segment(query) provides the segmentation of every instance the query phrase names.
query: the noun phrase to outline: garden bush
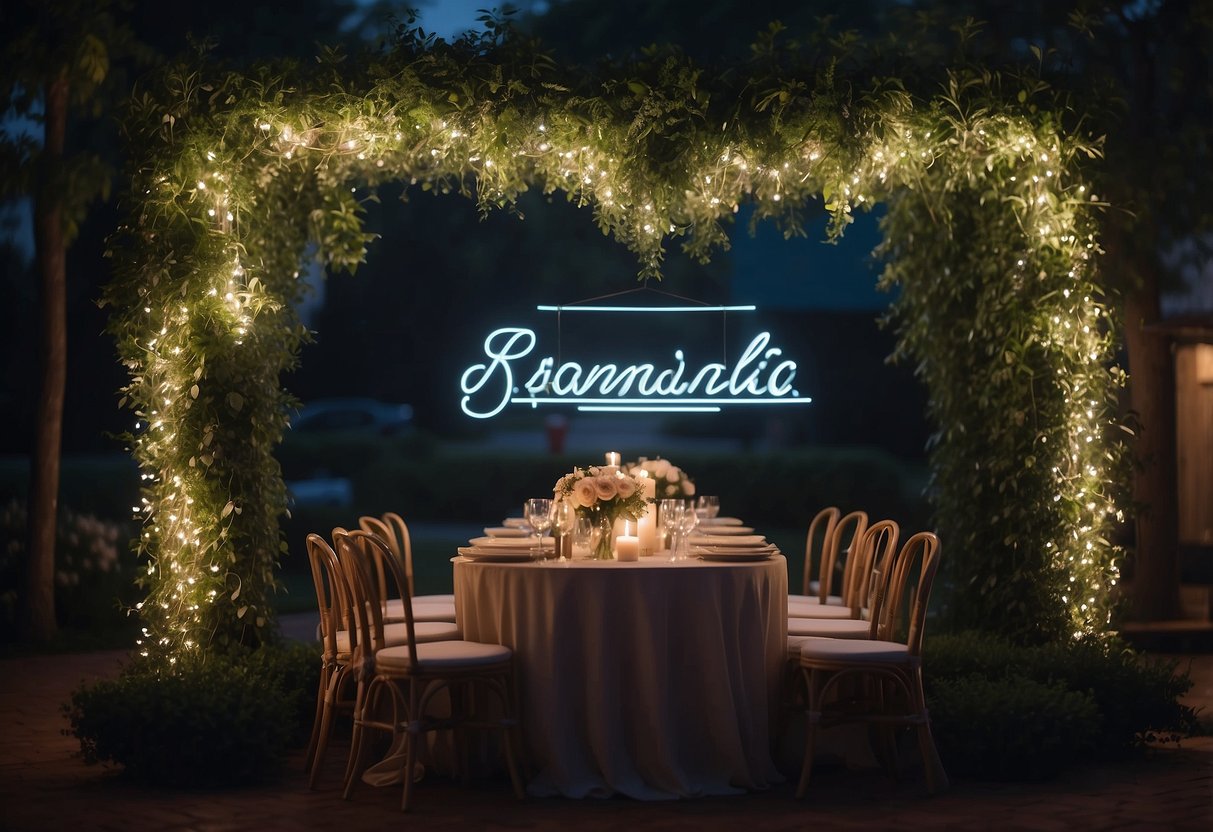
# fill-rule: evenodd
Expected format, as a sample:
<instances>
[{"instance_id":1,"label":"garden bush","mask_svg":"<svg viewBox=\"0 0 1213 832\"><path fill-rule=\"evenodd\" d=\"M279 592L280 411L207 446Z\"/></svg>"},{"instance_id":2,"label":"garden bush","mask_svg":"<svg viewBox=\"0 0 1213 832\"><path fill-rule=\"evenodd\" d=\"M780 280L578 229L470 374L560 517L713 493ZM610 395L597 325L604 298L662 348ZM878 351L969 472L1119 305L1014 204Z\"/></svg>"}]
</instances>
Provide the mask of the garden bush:
<instances>
[{"instance_id":1,"label":"garden bush","mask_svg":"<svg viewBox=\"0 0 1213 832\"><path fill-rule=\"evenodd\" d=\"M935 736L945 770L962 776L1000 780L1042 780L1050 778L1077 760L1088 758L1097 743L1101 716L1093 699L1087 693L1071 690L1058 683L1046 684L1023 678L993 678L977 675L934 680L928 700Z\"/></svg>"},{"instance_id":2,"label":"garden bush","mask_svg":"<svg viewBox=\"0 0 1213 832\"><path fill-rule=\"evenodd\" d=\"M137 560L129 545L132 532L129 523L117 523L64 507L60 509L57 525L54 584L56 616L59 626L97 633L110 632L133 633L137 628L137 618L130 613L140 594L135 582ZM0 631L15 634L18 600L24 591L27 512L24 502L13 499L0 510Z\"/></svg>"},{"instance_id":3,"label":"garden bush","mask_svg":"<svg viewBox=\"0 0 1213 832\"><path fill-rule=\"evenodd\" d=\"M185 653L171 666L147 660L135 660L117 678L87 684L74 691L64 710L87 763L119 764L130 778L152 785L180 787L230 786L264 782L280 772L287 749L306 743L310 731L318 673L317 650L311 645L283 643L234 653Z\"/></svg>"},{"instance_id":4,"label":"garden bush","mask_svg":"<svg viewBox=\"0 0 1213 832\"><path fill-rule=\"evenodd\" d=\"M1178 700L1193 684L1185 672L1177 672L1177 663L1141 656L1119 645L1088 642L1022 647L974 633L932 635L924 652L924 680L932 723L946 768L966 775L999 779L1035 779L1047 777L1077 761L1123 757L1143 749L1148 742L1172 741L1200 732L1196 712Z\"/></svg>"}]
</instances>

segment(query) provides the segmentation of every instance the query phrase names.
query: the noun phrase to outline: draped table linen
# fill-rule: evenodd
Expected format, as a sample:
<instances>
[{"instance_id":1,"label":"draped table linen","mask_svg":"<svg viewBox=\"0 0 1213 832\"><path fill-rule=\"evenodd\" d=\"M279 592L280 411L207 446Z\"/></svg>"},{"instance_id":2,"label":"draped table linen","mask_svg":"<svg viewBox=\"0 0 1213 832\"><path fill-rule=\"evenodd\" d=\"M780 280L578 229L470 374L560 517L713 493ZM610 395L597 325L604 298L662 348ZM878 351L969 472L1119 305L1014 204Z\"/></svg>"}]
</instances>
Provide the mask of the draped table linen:
<instances>
[{"instance_id":1,"label":"draped table linen","mask_svg":"<svg viewBox=\"0 0 1213 832\"><path fill-rule=\"evenodd\" d=\"M637 799L668 799L760 789L782 781L771 755L786 650L787 572L785 559L780 554L766 560L739 563L642 559L638 562L587 561L503 563L454 559L456 616L466 639L509 646L514 650L524 736L530 763L539 769L527 788L534 796L603 797L618 793Z\"/></svg>"}]
</instances>

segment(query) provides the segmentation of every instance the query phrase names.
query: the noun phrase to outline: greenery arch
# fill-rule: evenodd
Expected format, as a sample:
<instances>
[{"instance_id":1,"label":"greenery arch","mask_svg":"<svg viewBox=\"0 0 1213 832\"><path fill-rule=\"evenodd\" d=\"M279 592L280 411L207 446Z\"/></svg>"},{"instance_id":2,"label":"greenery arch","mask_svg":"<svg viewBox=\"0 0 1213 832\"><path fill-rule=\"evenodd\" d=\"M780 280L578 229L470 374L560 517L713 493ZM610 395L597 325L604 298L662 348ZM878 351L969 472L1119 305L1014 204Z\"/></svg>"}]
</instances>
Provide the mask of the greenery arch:
<instances>
[{"instance_id":1,"label":"greenery arch","mask_svg":"<svg viewBox=\"0 0 1213 832\"><path fill-rule=\"evenodd\" d=\"M141 552L146 556L143 653L174 661L183 651L262 640L275 626L266 598L273 589L287 495L273 451L285 430L290 399L278 380L308 335L294 314L300 264L312 245L328 266L354 271L371 241L360 223L360 198L378 183L398 179L474 197L483 211L507 206L532 185L591 207L598 225L636 253L644 275L659 274L664 244L674 237L701 260L728 243L723 226L746 199L759 217L798 234L807 201L822 196L831 215L830 235L841 236L854 211L886 203L883 284L902 287L890 316L899 336L898 357L912 362L928 389L937 432L931 453L938 523L952 567L951 613L962 623L1034 641L1107 633L1119 552L1109 539L1124 454L1113 401L1124 376L1111 362L1115 327L1097 270L1096 199L1083 182L1082 164L1098 150L1065 123L1067 113L1038 81L956 68L934 97L913 96L894 78L871 78L865 66L846 74L836 57L784 53L766 36L747 65L711 74L674 51L656 51L594 74L558 66L534 47L492 27L448 45L404 29L394 49L363 65L327 53L315 68L264 69L252 74L174 69L160 87L137 95L127 127L136 154L127 221L114 238L115 279L105 295L122 360L131 374L123 401L138 419L130 444L143 473Z\"/></svg>"}]
</instances>

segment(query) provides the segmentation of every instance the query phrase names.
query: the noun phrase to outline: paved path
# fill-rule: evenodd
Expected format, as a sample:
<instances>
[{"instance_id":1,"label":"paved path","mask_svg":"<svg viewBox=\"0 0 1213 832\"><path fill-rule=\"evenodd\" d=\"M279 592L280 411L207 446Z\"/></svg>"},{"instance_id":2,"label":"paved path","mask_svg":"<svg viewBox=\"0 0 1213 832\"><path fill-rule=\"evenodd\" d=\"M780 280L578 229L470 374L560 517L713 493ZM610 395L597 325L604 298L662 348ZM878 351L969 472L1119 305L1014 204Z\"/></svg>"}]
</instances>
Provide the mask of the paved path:
<instances>
[{"instance_id":1,"label":"paved path","mask_svg":"<svg viewBox=\"0 0 1213 832\"><path fill-rule=\"evenodd\" d=\"M506 782L475 782L465 788L432 777L418 786L410 816L399 815L399 788L361 788L348 803L336 792L346 748L337 745L329 756L320 790L308 791L297 753L280 783L254 788L199 792L147 790L126 782L115 771L86 766L75 756L76 740L61 733L66 724L58 708L81 681L115 673L123 654L105 653L0 660L0 830L200 830L251 831L324 829L345 832L412 827L426 830L501 829L655 832L674 829L787 830L959 829L991 830L1213 830L1213 738L1190 739L1181 749L1161 748L1139 763L1095 766L1047 784L977 784L956 778L949 793L927 798L918 779L896 784L874 771L823 770L816 772L808 799L793 801L790 786L744 796L653 804L625 800L514 800ZM1193 703L1213 706L1213 655L1195 657Z\"/></svg>"}]
</instances>

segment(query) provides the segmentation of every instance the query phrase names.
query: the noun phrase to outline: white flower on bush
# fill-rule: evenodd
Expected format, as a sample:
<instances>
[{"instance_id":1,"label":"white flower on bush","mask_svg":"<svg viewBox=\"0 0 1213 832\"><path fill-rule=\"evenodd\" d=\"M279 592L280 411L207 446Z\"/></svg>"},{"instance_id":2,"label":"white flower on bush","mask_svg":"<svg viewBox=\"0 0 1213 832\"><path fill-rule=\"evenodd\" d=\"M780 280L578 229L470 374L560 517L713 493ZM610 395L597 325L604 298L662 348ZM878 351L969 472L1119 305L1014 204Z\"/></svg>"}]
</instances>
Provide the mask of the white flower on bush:
<instances>
[{"instance_id":1,"label":"white flower on bush","mask_svg":"<svg viewBox=\"0 0 1213 832\"><path fill-rule=\"evenodd\" d=\"M628 476L615 479L615 486L619 497L626 500L632 496L636 491L637 486L635 480Z\"/></svg>"},{"instance_id":2,"label":"white flower on bush","mask_svg":"<svg viewBox=\"0 0 1213 832\"><path fill-rule=\"evenodd\" d=\"M695 496L695 485L691 480L687 479L683 483L683 494L687 497Z\"/></svg>"}]
</instances>

